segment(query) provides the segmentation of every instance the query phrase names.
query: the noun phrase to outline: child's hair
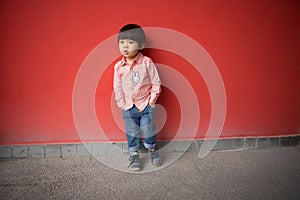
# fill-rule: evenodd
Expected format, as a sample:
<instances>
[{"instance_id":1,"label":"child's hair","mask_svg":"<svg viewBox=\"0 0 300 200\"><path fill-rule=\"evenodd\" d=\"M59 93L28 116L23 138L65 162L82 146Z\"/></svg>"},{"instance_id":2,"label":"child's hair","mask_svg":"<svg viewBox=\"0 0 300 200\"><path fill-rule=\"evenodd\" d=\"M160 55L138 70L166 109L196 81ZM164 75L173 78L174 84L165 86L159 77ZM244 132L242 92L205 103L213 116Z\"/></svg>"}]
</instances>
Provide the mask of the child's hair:
<instances>
[{"instance_id":1,"label":"child's hair","mask_svg":"<svg viewBox=\"0 0 300 200\"><path fill-rule=\"evenodd\" d=\"M118 41L122 39L128 39L132 40L137 41L140 47L145 44L146 40L145 34L143 29L139 25L135 24L128 24L124 26L120 29L120 30L118 34Z\"/></svg>"}]
</instances>

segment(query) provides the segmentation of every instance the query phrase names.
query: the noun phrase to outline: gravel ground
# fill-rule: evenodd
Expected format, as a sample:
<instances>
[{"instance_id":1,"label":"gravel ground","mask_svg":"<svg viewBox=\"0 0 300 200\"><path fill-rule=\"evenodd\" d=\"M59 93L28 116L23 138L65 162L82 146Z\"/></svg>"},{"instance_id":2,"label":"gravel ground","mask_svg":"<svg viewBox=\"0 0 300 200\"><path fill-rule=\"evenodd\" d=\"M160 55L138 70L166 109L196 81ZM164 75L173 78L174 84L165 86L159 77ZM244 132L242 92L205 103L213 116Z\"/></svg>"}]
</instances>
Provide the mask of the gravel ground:
<instances>
[{"instance_id":1,"label":"gravel ground","mask_svg":"<svg viewBox=\"0 0 300 200\"><path fill-rule=\"evenodd\" d=\"M127 155L117 155L104 158L115 164L120 169L124 168L124 172L107 166L94 157L73 157L59 158L0 160L0 199L120 199L232 199L300 199L300 147L282 147L281 148L234 151L218 151L212 152L203 159L199 159L197 153L193 152L186 153L173 163L156 171L144 173L126 173ZM144 168L149 168L148 157L143 157ZM169 154L162 155L166 158L173 155Z\"/></svg>"}]
</instances>

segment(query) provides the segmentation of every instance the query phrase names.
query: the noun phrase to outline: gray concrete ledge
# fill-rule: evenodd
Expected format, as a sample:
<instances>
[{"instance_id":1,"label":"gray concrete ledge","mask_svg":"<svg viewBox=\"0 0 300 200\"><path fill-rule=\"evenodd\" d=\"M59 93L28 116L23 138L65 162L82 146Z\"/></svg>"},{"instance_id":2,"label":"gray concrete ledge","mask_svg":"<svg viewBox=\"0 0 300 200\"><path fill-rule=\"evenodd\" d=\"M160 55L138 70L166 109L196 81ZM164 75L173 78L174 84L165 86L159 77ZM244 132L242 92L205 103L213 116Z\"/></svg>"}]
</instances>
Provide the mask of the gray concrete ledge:
<instances>
[{"instance_id":1,"label":"gray concrete ledge","mask_svg":"<svg viewBox=\"0 0 300 200\"><path fill-rule=\"evenodd\" d=\"M37 158L64 157L73 156L93 156L114 155L127 153L127 143L121 142L119 143L97 143L75 144L39 145L0 145L0 159ZM276 137L243 138L216 139L185 141L159 141L158 145L161 152L166 153L198 151L202 150L204 151L209 150L218 151L223 150L246 149L276 148L290 146L296 146L300 145L300 135L294 135L296 136ZM141 150L145 152L147 150Z\"/></svg>"}]
</instances>

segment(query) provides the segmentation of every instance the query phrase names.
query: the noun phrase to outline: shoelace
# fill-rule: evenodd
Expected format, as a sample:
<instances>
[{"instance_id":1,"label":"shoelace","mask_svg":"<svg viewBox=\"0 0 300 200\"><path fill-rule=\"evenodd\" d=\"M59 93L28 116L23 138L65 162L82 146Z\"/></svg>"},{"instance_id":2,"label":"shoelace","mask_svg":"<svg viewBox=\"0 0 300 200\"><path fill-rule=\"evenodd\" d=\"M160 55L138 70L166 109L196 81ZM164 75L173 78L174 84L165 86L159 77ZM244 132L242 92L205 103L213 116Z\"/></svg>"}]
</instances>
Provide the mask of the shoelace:
<instances>
[{"instance_id":1,"label":"shoelace","mask_svg":"<svg viewBox=\"0 0 300 200\"><path fill-rule=\"evenodd\" d=\"M135 155L132 155L129 157L129 161L134 162L139 162L139 155L137 154L133 154Z\"/></svg>"},{"instance_id":2,"label":"shoelace","mask_svg":"<svg viewBox=\"0 0 300 200\"><path fill-rule=\"evenodd\" d=\"M159 156L159 154L155 151L150 151L150 155L152 159L158 158Z\"/></svg>"}]
</instances>

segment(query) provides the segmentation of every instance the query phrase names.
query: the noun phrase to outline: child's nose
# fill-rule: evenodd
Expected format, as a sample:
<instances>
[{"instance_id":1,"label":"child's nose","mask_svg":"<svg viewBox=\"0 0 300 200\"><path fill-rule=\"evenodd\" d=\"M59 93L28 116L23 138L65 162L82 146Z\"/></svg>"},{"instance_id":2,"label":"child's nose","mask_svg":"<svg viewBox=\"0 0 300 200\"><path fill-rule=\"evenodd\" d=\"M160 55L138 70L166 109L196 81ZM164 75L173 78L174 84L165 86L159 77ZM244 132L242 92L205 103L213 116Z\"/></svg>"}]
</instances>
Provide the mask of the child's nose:
<instances>
[{"instance_id":1,"label":"child's nose","mask_svg":"<svg viewBox=\"0 0 300 200\"><path fill-rule=\"evenodd\" d=\"M128 47L128 41L125 41L124 43L124 47Z\"/></svg>"}]
</instances>

